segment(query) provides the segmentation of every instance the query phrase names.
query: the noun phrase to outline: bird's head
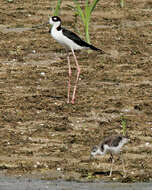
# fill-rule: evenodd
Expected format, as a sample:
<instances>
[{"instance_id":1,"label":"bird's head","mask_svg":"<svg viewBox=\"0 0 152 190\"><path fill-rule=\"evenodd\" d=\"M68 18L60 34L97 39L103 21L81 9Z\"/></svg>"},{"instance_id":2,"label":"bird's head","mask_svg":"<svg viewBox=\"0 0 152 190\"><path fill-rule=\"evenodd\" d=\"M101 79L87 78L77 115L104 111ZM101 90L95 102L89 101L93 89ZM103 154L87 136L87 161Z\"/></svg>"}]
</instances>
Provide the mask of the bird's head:
<instances>
[{"instance_id":1,"label":"bird's head","mask_svg":"<svg viewBox=\"0 0 152 190\"><path fill-rule=\"evenodd\" d=\"M90 156L91 157L95 157L97 155L103 155L103 151L102 153L99 147L100 146L94 146L91 151Z\"/></svg>"},{"instance_id":2,"label":"bird's head","mask_svg":"<svg viewBox=\"0 0 152 190\"><path fill-rule=\"evenodd\" d=\"M57 27L61 25L61 20L58 16L54 16L50 18L49 21L50 24Z\"/></svg>"}]
</instances>

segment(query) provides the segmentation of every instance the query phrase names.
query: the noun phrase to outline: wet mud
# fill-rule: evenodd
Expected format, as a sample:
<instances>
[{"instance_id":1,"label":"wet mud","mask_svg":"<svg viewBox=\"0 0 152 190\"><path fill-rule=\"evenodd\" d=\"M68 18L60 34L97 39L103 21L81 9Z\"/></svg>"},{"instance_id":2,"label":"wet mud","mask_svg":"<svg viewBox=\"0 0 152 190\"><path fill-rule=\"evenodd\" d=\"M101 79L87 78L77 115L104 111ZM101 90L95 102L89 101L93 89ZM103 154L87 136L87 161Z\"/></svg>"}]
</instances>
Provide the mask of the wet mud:
<instances>
[{"instance_id":1,"label":"wet mud","mask_svg":"<svg viewBox=\"0 0 152 190\"><path fill-rule=\"evenodd\" d=\"M68 68L65 50L50 37L48 25L38 28L31 28L47 21L52 12L51 8L54 7L55 1L28 1L24 2L19 0L10 2L3 0L0 3L0 58L0 168L1 172L7 175L20 176L30 176L39 177L45 179L57 179L87 181L100 179L124 182L147 181L151 181L152 177L152 71L152 23L151 19L152 9L152 3L148 0L141 0L135 1L129 0L125 1L125 7L120 9L118 1L110 1L99 2L92 16L90 27L90 31L91 43L97 47L108 53L106 54L99 54L98 52L86 51L77 52L78 59L81 69L80 79L76 96L76 101L74 105L66 103L67 99ZM91 160L89 159L90 151L93 145L98 144L103 137L116 133L122 133L121 119L122 116L127 120L127 132L131 140L123 149L123 156L125 160L126 170L126 177L123 177L123 172L120 158L116 159L113 174L111 178L108 177L110 167L109 156L108 155ZM74 31L80 29L78 34L82 37L85 36L82 24L79 18L75 19L75 14L67 5L72 1L64 1L60 14L64 27ZM76 76L76 68L72 55L70 56L73 76L72 81L74 81Z\"/></svg>"}]
</instances>

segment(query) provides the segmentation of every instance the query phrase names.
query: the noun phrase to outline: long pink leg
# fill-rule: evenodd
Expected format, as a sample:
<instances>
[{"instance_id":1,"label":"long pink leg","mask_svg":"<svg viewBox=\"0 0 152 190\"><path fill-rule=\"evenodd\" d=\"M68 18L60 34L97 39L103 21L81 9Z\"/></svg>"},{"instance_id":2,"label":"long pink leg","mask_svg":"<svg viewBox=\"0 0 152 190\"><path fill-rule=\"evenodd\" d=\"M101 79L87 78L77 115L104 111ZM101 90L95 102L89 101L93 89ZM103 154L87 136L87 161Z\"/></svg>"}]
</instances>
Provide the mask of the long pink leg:
<instances>
[{"instance_id":1,"label":"long pink leg","mask_svg":"<svg viewBox=\"0 0 152 190\"><path fill-rule=\"evenodd\" d=\"M69 70L69 74L68 85L68 98L67 103L71 102L70 101L69 98L70 100L70 96L71 82L71 72L72 74L71 69L70 60L69 53L67 50L67 57Z\"/></svg>"},{"instance_id":2,"label":"long pink leg","mask_svg":"<svg viewBox=\"0 0 152 190\"><path fill-rule=\"evenodd\" d=\"M78 82L79 81L80 69L76 56L73 49L72 50L72 51L75 61L77 68L77 76L74 88L72 99L72 104L74 104L75 96Z\"/></svg>"},{"instance_id":3,"label":"long pink leg","mask_svg":"<svg viewBox=\"0 0 152 190\"><path fill-rule=\"evenodd\" d=\"M114 160L113 155L111 155L111 160L112 158L110 171L109 177L111 177L113 168Z\"/></svg>"}]
</instances>

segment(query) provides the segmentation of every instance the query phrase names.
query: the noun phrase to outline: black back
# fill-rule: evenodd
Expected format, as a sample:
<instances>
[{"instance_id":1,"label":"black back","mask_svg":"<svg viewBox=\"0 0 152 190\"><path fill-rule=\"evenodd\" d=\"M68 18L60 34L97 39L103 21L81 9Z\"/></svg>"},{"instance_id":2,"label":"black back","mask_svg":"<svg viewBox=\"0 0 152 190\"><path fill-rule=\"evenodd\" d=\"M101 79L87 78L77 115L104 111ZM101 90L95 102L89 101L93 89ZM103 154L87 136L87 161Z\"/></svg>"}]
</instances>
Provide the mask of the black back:
<instances>
[{"instance_id":1,"label":"black back","mask_svg":"<svg viewBox=\"0 0 152 190\"><path fill-rule=\"evenodd\" d=\"M116 136L113 136L105 138L105 139L100 146L102 151L103 151L104 147L105 143L106 144L110 146L117 147L122 139L123 137L120 135Z\"/></svg>"},{"instance_id":2,"label":"black back","mask_svg":"<svg viewBox=\"0 0 152 190\"><path fill-rule=\"evenodd\" d=\"M62 28L62 31L64 35L79 45L83 47L89 48L93 50L100 51L102 52L103 51L97 48L92 45L91 45L84 41L76 34L71 31L67 30L64 28Z\"/></svg>"}]
</instances>

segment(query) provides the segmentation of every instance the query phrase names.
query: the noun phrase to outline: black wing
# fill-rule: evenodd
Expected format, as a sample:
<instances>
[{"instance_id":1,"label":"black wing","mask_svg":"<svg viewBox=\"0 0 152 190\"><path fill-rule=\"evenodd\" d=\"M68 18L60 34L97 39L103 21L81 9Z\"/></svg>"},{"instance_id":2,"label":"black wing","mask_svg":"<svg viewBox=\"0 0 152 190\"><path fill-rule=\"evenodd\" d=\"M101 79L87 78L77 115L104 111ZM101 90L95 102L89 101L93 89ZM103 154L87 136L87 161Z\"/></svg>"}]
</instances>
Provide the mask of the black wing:
<instances>
[{"instance_id":1,"label":"black wing","mask_svg":"<svg viewBox=\"0 0 152 190\"><path fill-rule=\"evenodd\" d=\"M102 151L103 149L103 148L105 144L110 146L114 146L114 147L118 146L121 140L122 140L122 136L118 135L119 136L114 136L106 137L100 146Z\"/></svg>"},{"instance_id":2,"label":"black wing","mask_svg":"<svg viewBox=\"0 0 152 190\"><path fill-rule=\"evenodd\" d=\"M89 44L81 39L78 35L71 31L67 30L64 28L62 28L62 31L64 35L79 45L83 47L86 47L91 49L94 50L103 52L103 51Z\"/></svg>"}]
</instances>

